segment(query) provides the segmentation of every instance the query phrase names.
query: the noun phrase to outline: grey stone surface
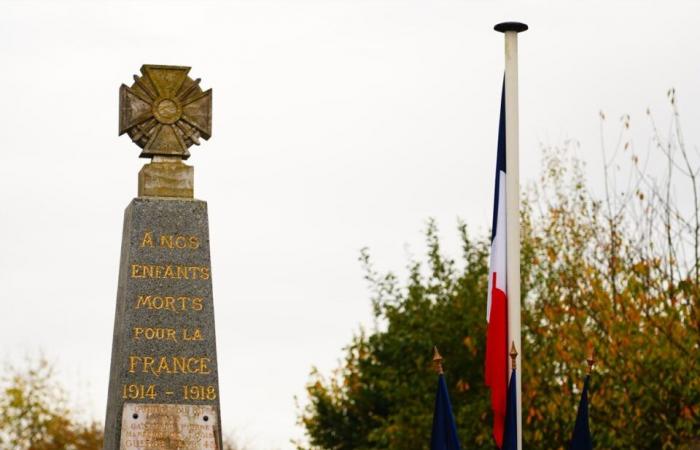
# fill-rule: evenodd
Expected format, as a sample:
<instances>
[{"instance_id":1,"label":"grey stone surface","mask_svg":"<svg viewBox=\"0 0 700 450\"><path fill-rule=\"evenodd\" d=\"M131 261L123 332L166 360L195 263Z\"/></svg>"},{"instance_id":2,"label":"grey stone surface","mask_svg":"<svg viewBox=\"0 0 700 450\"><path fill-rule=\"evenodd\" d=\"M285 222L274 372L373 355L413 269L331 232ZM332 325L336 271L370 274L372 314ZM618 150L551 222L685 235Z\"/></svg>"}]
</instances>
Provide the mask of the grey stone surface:
<instances>
[{"instance_id":1,"label":"grey stone surface","mask_svg":"<svg viewBox=\"0 0 700 450\"><path fill-rule=\"evenodd\" d=\"M219 399L207 210L206 201L158 198L135 198L125 211L122 247L114 328L108 400L105 427L104 450L118 450L120 446L122 411L125 403L212 405L219 415ZM221 449L221 438L218 432L218 444Z\"/></svg>"}]
</instances>

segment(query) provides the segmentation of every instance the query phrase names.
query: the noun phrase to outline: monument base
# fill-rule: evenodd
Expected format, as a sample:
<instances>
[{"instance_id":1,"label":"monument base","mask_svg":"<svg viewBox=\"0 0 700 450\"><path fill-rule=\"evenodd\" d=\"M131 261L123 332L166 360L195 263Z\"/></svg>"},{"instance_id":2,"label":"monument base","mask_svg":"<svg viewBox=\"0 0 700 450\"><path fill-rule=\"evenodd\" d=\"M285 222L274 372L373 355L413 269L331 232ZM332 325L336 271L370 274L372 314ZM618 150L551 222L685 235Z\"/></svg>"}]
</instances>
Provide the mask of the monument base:
<instances>
[{"instance_id":1,"label":"monument base","mask_svg":"<svg viewBox=\"0 0 700 450\"><path fill-rule=\"evenodd\" d=\"M199 200L144 197L133 199L125 212L114 329L110 378L103 450L186 450L221 449L218 379L209 245L207 203Z\"/></svg>"}]
</instances>

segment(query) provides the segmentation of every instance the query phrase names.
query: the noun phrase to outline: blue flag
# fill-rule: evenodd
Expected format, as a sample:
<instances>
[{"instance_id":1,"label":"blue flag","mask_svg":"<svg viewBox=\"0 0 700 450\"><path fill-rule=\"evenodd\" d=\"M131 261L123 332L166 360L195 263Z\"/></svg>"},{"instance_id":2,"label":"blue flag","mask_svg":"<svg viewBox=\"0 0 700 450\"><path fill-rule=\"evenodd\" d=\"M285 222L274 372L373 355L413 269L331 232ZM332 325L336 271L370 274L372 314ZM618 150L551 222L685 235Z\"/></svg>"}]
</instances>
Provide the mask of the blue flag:
<instances>
[{"instance_id":1,"label":"blue flag","mask_svg":"<svg viewBox=\"0 0 700 450\"><path fill-rule=\"evenodd\" d=\"M517 450L517 405L516 382L516 372L514 368L511 374L508 391L506 410L504 433L502 450Z\"/></svg>"},{"instance_id":2,"label":"blue flag","mask_svg":"<svg viewBox=\"0 0 700 450\"><path fill-rule=\"evenodd\" d=\"M589 427L588 406L588 394L590 374L585 379L583 392L582 392L573 434L569 449L572 450L591 450L593 449L591 436Z\"/></svg>"},{"instance_id":3,"label":"blue flag","mask_svg":"<svg viewBox=\"0 0 700 450\"><path fill-rule=\"evenodd\" d=\"M439 374L438 387L436 398L431 437L431 450L460 450L460 445L458 440L456 424L454 418L446 384L443 374Z\"/></svg>"}]
</instances>

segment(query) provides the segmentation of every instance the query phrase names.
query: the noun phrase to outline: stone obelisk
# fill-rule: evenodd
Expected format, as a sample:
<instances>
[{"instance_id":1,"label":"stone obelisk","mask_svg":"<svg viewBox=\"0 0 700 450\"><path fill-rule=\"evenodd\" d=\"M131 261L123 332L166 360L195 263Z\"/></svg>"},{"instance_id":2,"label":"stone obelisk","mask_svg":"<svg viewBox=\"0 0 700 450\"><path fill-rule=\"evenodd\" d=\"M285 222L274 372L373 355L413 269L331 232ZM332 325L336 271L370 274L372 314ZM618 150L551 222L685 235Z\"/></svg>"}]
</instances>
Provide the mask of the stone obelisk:
<instances>
[{"instance_id":1,"label":"stone obelisk","mask_svg":"<svg viewBox=\"0 0 700 450\"><path fill-rule=\"evenodd\" d=\"M212 91L201 91L199 79L191 80L188 67L144 65L131 86L122 85L120 89L119 134L126 134L142 149L141 156L152 160L141 169L138 178L138 197L132 200L125 212L113 339L104 446L104 450L176 450L221 449L220 416L207 204L193 198L193 168L182 161L189 157L188 147L211 136Z\"/></svg>"}]
</instances>

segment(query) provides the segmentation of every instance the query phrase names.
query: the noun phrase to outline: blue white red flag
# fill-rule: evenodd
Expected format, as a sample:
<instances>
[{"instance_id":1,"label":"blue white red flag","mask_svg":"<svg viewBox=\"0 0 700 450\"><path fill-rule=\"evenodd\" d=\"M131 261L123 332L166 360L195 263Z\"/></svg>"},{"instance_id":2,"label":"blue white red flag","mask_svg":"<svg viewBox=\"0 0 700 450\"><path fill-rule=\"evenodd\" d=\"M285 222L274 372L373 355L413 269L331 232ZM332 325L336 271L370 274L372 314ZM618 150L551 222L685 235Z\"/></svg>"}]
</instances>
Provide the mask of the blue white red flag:
<instances>
[{"instance_id":1,"label":"blue white red flag","mask_svg":"<svg viewBox=\"0 0 700 450\"><path fill-rule=\"evenodd\" d=\"M498 447L502 448L507 399L506 401L508 376L507 369L507 334L508 330L507 321L506 258L506 158L505 113L505 84L502 92L498 141L491 243L491 251L487 307L487 327L485 369L485 382L491 392L491 406L493 413L493 437Z\"/></svg>"}]
</instances>

